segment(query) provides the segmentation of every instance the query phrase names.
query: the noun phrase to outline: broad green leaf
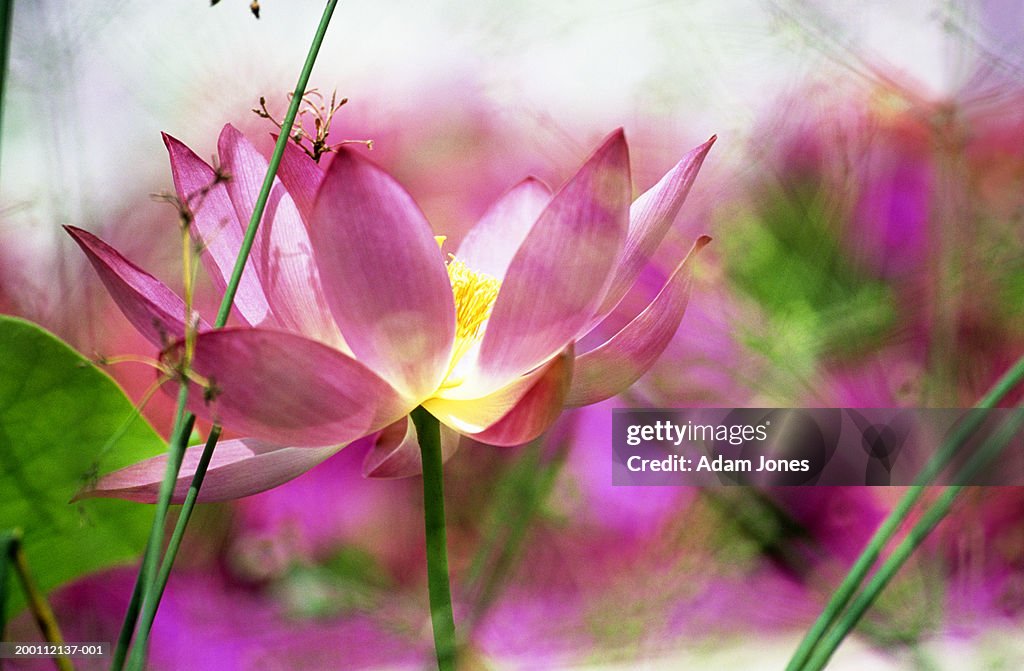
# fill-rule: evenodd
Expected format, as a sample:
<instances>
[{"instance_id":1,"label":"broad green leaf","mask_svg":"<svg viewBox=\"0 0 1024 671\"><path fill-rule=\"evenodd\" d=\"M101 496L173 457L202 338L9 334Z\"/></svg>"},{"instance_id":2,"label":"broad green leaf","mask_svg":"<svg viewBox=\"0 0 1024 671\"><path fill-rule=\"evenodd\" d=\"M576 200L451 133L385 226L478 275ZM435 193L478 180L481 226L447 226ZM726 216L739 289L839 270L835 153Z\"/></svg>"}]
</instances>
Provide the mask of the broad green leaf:
<instances>
[{"instance_id":1,"label":"broad green leaf","mask_svg":"<svg viewBox=\"0 0 1024 671\"><path fill-rule=\"evenodd\" d=\"M72 503L71 498L93 477L163 451L165 445L149 424L134 411L133 404L113 380L59 339L29 321L0 315L0 531L20 526L24 533L24 546L28 563L41 589L46 592L83 574L137 558L145 544L153 512L148 506L114 500L90 499ZM22 607L25 600L19 589L9 589L8 614Z\"/></svg>"}]
</instances>

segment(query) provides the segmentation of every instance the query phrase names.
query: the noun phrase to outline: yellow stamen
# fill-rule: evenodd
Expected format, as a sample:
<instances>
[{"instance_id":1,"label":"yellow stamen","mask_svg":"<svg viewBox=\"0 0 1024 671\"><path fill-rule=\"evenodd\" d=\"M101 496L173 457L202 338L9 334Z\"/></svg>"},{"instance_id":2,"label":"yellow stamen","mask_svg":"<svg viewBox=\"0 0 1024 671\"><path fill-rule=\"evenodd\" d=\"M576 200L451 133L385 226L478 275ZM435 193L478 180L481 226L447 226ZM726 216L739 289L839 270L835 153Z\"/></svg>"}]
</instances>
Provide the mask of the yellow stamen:
<instances>
[{"instance_id":1,"label":"yellow stamen","mask_svg":"<svg viewBox=\"0 0 1024 671\"><path fill-rule=\"evenodd\" d=\"M456 315L456 325L455 340L447 377L442 387L452 387L461 383L460 376L455 372L461 358L476 344L480 341L484 327L490 316L500 288L501 282L493 276L473 270L453 255L448 254L447 270L452 288ZM443 245L446 236L435 236L439 246Z\"/></svg>"},{"instance_id":2,"label":"yellow stamen","mask_svg":"<svg viewBox=\"0 0 1024 671\"><path fill-rule=\"evenodd\" d=\"M456 310L456 340L474 341L480 334L481 328L489 318L500 288L500 281L490 275L472 270L452 255L447 265L448 274L451 282Z\"/></svg>"}]
</instances>

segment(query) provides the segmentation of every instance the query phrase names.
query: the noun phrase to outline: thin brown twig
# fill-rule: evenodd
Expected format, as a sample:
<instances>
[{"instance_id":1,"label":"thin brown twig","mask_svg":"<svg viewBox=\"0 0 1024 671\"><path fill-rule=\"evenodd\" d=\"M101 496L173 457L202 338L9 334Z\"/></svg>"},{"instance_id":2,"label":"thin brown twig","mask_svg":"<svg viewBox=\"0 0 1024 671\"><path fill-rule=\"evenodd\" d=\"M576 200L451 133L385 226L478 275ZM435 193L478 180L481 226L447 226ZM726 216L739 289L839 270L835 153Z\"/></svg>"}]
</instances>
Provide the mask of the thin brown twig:
<instances>
[{"instance_id":1,"label":"thin brown twig","mask_svg":"<svg viewBox=\"0 0 1024 671\"><path fill-rule=\"evenodd\" d=\"M11 541L8 547L9 556L27 599L29 607L35 619L46 642L59 647L65 643L55 616L45 596L36 584L32 576L22 545L22 530L14 529L11 533ZM74 667L70 659L65 656L57 656L54 661L59 671L74 671Z\"/></svg>"}]
</instances>

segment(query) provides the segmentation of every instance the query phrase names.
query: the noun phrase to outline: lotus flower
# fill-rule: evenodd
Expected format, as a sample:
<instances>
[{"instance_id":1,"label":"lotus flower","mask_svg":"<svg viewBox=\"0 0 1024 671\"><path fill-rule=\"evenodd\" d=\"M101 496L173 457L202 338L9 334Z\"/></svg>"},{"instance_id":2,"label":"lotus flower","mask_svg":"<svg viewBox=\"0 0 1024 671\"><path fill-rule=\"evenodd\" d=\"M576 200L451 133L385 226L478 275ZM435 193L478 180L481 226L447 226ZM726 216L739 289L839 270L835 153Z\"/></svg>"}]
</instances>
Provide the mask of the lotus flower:
<instances>
[{"instance_id":1,"label":"lotus flower","mask_svg":"<svg viewBox=\"0 0 1024 671\"><path fill-rule=\"evenodd\" d=\"M688 300L691 276L685 258L650 304L618 333L590 352L574 352L574 344L618 304L669 228L715 138L689 152L660 182L632 203L627 144L621 130L611 134L568 182L553 194L538 180L528 177L503 195L470 231L454 254L448 254L409 194L391 176L357 152L343 147L324 170L293 146L286 151L234 303L236 316L245 326L213 330L198 318L190 367L206 384L193 383L189 410L252 438L224 441L216 449L201 495L207 501L235 498L266 490L300 475L358 438L371 435L373 446L364 463L365 475L394 478L420 472L420 456L410 412L420 405L442 422L442 452L450 456L461 434L494 445L518 445L538 437L566 406L588 405L620 393L649 368L677 329ZM219 139L220 161L231 179L218 182L214 170L180 142L165 135L176 191L193 211L192 231L204 247L203 261L219 290L226 286L268 162L234 127L226 126ZM126 317L173 362L183 355L186 305L171 290L90 233L69 227ZM167 456L160 456L107 475L85 494L152 501L156 496ZM175 496L182 499L202 448L187 450ZM704 236L693 245L696 251L710 239Z\"/></svg>"}]
</instances>

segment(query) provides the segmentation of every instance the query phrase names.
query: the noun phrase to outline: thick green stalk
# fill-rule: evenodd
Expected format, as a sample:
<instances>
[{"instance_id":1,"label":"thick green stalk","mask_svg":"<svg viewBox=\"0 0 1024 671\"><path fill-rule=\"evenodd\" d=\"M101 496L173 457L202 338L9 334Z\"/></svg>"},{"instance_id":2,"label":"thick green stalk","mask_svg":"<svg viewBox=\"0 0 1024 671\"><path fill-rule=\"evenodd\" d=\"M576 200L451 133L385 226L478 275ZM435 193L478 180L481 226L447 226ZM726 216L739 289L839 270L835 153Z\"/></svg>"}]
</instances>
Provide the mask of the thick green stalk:
<instances>
[{"instance_id":1,"label":"thick green stalk","mask_svg":"<svg viewBox=\"0 0 1024 671\"><path fill-rule=\"evenodd\" d=\"M238 255L215 321L215 327L220 328L226 324L235 295L269 197L270 191L301 102L303 92L307 89L313 66L338 0L328 0L303 67L270 162ZM152 571L140 572L114 657L112 671L120 671L123 665L122 642L126 648L139 613L138 607L142 586L146 585L146 593L153 595L145 617L152 623L167 578L161 583L159 576L164 573L169 575L184 531L219 437L219 428L215 427L206 445L188 491L193 498L187 514L180 517L173 536L177 536L177 542L170 546L157 574L155 563L159 546L148 545L143 557L144 567L152 565ZM141 636L133 657L133 664L141 667L145 658L147 640ZM159 533L161 540L165 524L161 521ZM194 415L188 414L188 419L194 422ZM155 527L150 539L157 534ZM179 403L179 411L185 406Z\"/></svg>"},{"instance_id":2,"label":"thick green stalk","mask_svg":"<svg viewBox=\"0 0 1024 671\"><path fill-rule=\"evenodd\" d=\"M900 500L875 533L815 622L805 635L787 666L785 671L801 671L815 647L846 607L876 561L882 550L889 542L924 492L924 487L931 483L949 464L961 446L983 422L986 413L978 411L968 414L916 478L915 483ZM1024 356L1015 364L975 406L979 409L989 409L995 407L1024 377Z\"/></svg>"},{"instance_id":3,"label":"thick green stalk","mask_svg":"<svg viewBox=\"0 0 1024 671\"><path fill-rule=\"evenodd\" d=\"M1024 411L1018 409L999 429L995 436L989 439L983 447L977 451L958 474L954 485L946 488L941 496L925 513L887 560L883 564L832 629L815 648L813 654L803 668L807 671L819 671L823 669L846 636L860 620L898 571L934 528L948 513L961 490L972 478L1001 452L1024 424Z\"/></svg>"},{"instance_id":4,"label":"thick green stalk","mask_svg":"<svg viewBox=\"0 0 1024 671\"><path fill-rule=\"evenodd\" d=\"M412 412L411 416L416 428L421 449L423 472L424 513L429 599L436 654L439 671L454 671L456 659L455 631L447 556L446 523L444 507L443 472L439 421L420 406Z\"/></svg>"}]
</instances>

